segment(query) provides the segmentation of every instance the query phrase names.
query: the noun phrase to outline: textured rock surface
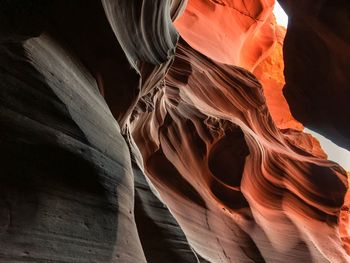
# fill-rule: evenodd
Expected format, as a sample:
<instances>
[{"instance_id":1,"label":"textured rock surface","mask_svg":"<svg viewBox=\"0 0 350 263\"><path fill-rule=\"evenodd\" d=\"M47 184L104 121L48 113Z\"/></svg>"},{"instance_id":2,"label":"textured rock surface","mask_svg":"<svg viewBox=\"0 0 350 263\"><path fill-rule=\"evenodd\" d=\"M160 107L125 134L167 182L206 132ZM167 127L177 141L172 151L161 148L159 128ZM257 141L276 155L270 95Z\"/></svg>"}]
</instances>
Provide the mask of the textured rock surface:
<instances>
[{"instance_id":1,"label":"textured rock surface","mask_svg":"<svg viewBox=\"0 0 350 263\"><path fill-rule=\"evenodd\" d=\"M135 170L127 142L121 134L120 128L100 93L104 94L117 119L133 102L123 104L128 97L134 100L132 89L138 89L139 76L130 66L110 29L101 4L97 1L56 1L44 7L29 1L25 11L18 10L18 1L11 1L1 4L2 18L17 19L19 15L24 15L15 24L7 23L13 28L7 28L2 24L1 37L1 90L0 94L1 138L1 157L2 161L0 207L0 262L147 262L164 262L159 254L171 253L172 257L168 262L196 262L196 256L187 243L185 236L165 206L161 206L146 184L140 168ZM144 224L150 217L156 230L150 235L141 235L150 227ZM136 210L134 204L134 178L136 178ZM136 227L135 218L141 223ZM151 247L155 239L158 245ZM92 24L87 29L85 22ZM149 260L150 253L155 257ZM65 19L59 19L64 13Z\"/></svg>"},{"instance_id":2,"label":"textured rock surface","mask_svg":"<svg viewBox=\"0 0 350 263\"><path fill-rule=\"evenodd\" d=\"M286 30L283 27L276 25L275 31L276 37L273 47L268 56L257 65L253 72L262 85L266 102L272 117L278 128L283 129L287 129L289 128L302 131L303 127L302 124L294 119L291 113L287 102L283 95L282 90L285 84L285 81L283 73L284 68L284 64L282 52L284 39Z\"/></svg>"},{"instance_id":3,"label":"textured rock surface","mask_svg":"<svg viewBox=\"0 0 350 263\"><path fill-rule=\"evenodd\" d=\"M347 113L344 109L349 81L346 74L349 55L347 1L280 1L292 18L283 44L285 31L277 25L271 12L275 1L251 0L240 1L226 0L145 0L141 1L117 0L70 0L35 1L8 0L0 2L0 144L0 262L224 262L349 262L349 200L347 174L338 164L329 161L315 138L302 132L303 124L320 130L344 147L348 147ZM328 96L334 106L319 110ZM286 60L285 79L283 75L282 47Z\"/></svg>"},{"instance_id":4,"label":"textured rock surface","mask_svg":"<svg viewBox=\"0 0 350 263\"><path fill-rule=\"evenodd\" d=\"M1 152L2 158L1 199L7 208L8 223L2 228L0 241L1 245L1 262L46 262L50 260L68 262L84 262L88 257L92 261L111 261L119 259L125 262L145 261L133 217L133 181L131 165L126 144L119 132L119 127L99 94L95 80L82 68L49 39L42 36L38 39L29 40L26 45L40 73L33 68L23 57L24 50L16 45L6 46L7 50L1 54L2 61L6 61L6 68L2 66L1 103ZM127 245L133 248L128 252L121 248Z\"/></svg>"},{"instance_id":5,"label":"textured rock surface","mask_svg":"<svg viewBox=\"0 0 350 263\"><path fill-rule=\"evenodd\" d=\"M141 114L134 122L134 136L144 158L147 173L184 230L191 244L199 253L212 262L233 262L237 257L242 262L290 262L294 261L335 262L347 262L348 257L342 247L342 242L339 236L337 220L347 187L346 173L340 167L325 160L323 155L319 157L310 149L298 145L308 145L308 137L302 138L300 132L284 134L277 129L268 112L261 86L253 76L243 69L216 63L195 51L182 41L178 44L176 58L166 78L167 85L154 95L154 112ZM289 139L298 137L298 141ZM332 200L328 197L332 192Z\"/></svg>"},{"instance_id":6,"label":"textured rock surface","mask_svg":"<svg viewBox=\"0 0 350 263\"><path fill-rule=\"evenodd\" d=\"M250 70L256 66L259 61L263 59L266 52L273 46L275 38L274 34L275 28L273 21L274 20L272 12L274 1L270 0L237 1L231 0L209 0L205 1L197 0L190 0L184 13L175 23L175 25L181 35L191 46L205 55L221 63L232 64L238 65Z\"/></svg>"},{"instance_id":7,"label":"textured rock surface","mask_svg":"<svg viewBox=\"0 0 350 263\"><path fill-rule=\"evenodd\" d=\"M285 29L276 24L274 16L271 11L273 7L274 1L262 1L258 0L250 1L235 1L231 0L215 1L211 1L191 0L184 13L180 18L176 20L175 25L181 35L189 44L193 48L214 60L223 63L240 66L254 73L262 84L264 88L264 92L268 107L274 120L278 127L284 129L289 128L302 130L303 126L295 120L290 112L289 107L282 93L282 89L285 83L283 73L284 67L282 53L282 46L285 34Z\"/></svg>"}]
</instances>

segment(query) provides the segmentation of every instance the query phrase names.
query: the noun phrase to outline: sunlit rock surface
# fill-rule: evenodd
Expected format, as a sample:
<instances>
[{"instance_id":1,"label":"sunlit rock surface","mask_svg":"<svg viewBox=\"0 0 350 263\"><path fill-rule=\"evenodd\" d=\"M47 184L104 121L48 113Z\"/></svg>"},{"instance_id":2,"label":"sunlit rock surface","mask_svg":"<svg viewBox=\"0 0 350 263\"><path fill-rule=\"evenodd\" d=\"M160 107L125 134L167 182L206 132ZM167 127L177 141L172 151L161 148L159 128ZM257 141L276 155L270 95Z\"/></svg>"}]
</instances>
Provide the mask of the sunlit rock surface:
<instances>
[{"instance_id":1,"label":"sunlit rock surface","mask_svg":"<svg viewBox=\"0 0 350 263\"><path fill-rule=\"evenodd\" d=\"M346 174L340 167L325 160L323 155L305 146L309 145L309 137L290 133L285 134L276 128L268 111L263 95L262 88L254 76L243 69L216 63L195 51L182 41L178 45L175 60L166 78L166 85L154 97L154 111L140 114L133 123L133 134L143 156L147 173L165 201L183 228L195 250L212 262L233 262L235 258L240 258L242 262L255 261L269 261L276 262L313 260L317 262L335 261L346 262L347 258L339 236L337 220L347 187ZM182 68L188 74L180 74ZM330 201L329 192L333 193Z\"/></svg>"},{"instance_id":2,"label":"sunlit rock surface","mask_svg":"<svg viewBox=\"0 0 350 263\"><path fill-rule=\"evenodd\" d=\"M266 55L266 50L271 49L274 43L275 37L275 33L274 18L272 12L274 1L256 0L252 1L216 0L200 1L202 0L190 0L184 13L175 23L175 25L181 35L191 46L210 58L222 63L239 65L249 70L253 69Z\"/></svg>"},{"instance_id":3,"label":"sunlit rock surface","mask_svg":"<svg viewBox=\"0 0 350 263\"><path fill-rule=\"evenodd\" d=\"M348 116L345 108L349 83L347 72L349 55L347 1L279 1L290 16L288 31L277 24L272 13L274 1L192 0L101 0L76 0L30 1L0 1L0 153L2 166L0 176L0 262L136 262L350 262L348 173L335 162L327 160L327 153L316 139L303 131L304 125L320 132L348 150Z\"/></svg>"},{"instance_id":4,"label":"sunlit rock surface","mask_svg":"<svg viewBox=\"0 0 350 263\"><path fill-rule=\"evenodd\" d=\"M212 59L219 62L238 66L242 67L254 73L263 85L265 96L269 109L274 120L279 128L290 128L302 130L302 125L294 119L290 112L289 107L282 93L282 89L284 85L282 47L285 34L285 28L277 25L272 10L274 5L274 1L262 1L258 0L250 1L235 1L231 0L215 1L209 1L193 0L189 2L183 15L176 20L175 25L180 34L189 45L198 51Z\"/></svg>"}]
</instances>

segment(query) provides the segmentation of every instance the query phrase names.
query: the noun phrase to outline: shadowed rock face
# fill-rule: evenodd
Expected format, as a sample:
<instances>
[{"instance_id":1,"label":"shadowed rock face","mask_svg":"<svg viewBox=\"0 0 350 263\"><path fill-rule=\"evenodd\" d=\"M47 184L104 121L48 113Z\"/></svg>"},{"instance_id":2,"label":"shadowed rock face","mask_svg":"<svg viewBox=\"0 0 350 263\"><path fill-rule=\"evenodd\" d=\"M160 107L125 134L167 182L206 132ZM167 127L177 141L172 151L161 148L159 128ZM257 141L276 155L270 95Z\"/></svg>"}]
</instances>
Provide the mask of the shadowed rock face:
<instances>
[{"instance_id":1,"label":"shadowed rock face","mask_svg":"<svg viewBox=\"0 0 350 263\"><path fill-rule=\"evenodd\" d=\"M349 262L349 208L347 174L339 165L328 160L316 139L302 132L303 125L317 129L347 148L346 90L349 83L346 60L349 55L347 1L330 2L324 1L281 1L291 19L284 43L285 29L277 26L271 12L274 1L223 1L171 0L163 1L85 0L22 1L13 0L0 2L0 156L2 163L0 178L0 262L7 262L304 262ZM334 107L324 107L322 114L317 113L328 95ZM285 59L285 79L283 73L282 46Z\"/></svg>"},{"instance_id":2,"label":"shadowed rock face","mask_svg":"<svg viewBox=\"0 0 350 263\"><path fill-rule=\"evenodd\" d=\"M137 153L131 154L129 140L122 137L118 122L138 98L139 87L139 74L131 68L110 27L102 5L97 1L55 1L43 6L29 0L25 10L19 8L19 1L1 2L1 18L6 20L1 29L1 90L0 94L1 138L1 157L2 161L0 207L0 262L13 262L164 262L161 254L172 254L171 262L195 262L197 257L188 245L183 232L167 209L150 190L142 172L142 161L138 169L130 158ZM152 234L147 233L150 227L144 224L147 219L153 223Z\"/></svg>"},{"instance_id":3,"label":"shadowed rock face","mask_svg":"<svg viewBox=\"0 0 350 263\"><path fill-rule=\"evenodd\" d=\"M350 9L350 2L345 0L335 1L295 1L281 0L280 2L285 8L290 20L284 46L284 54L286 65L285 71L286 83L284 93L287 100L295 117L308 127L312 128L346 149L350 149L350 115L347 109L350 98L350 73L350 21L349 17Z\"/></svg>"}]
</instances>

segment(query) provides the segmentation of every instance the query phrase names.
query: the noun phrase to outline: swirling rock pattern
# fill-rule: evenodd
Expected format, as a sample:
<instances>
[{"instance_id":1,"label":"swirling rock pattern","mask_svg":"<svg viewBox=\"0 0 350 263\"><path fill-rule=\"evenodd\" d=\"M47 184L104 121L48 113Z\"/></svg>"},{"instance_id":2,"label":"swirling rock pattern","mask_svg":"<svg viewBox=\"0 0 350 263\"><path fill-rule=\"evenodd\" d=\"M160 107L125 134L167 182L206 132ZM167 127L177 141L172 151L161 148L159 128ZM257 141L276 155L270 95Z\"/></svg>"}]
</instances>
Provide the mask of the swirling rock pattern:
<instances>
[{"instance_id":1,"label":"swirling rock pattern","mask_svg":"<svg viewBox=\"0 0 350 263\"><path fill-rule=\"evenodd\" d=\"M191 244L199 253L212 262L233 262L237 257L242 262L276 262L307 261L312 260L316 262L347 262L348 258L344 250L338 231L337 219L344 200L347 187L346 173L340 167L325 160L306 148L302 148L303 140L296 141L287 138L298 135L282 133L275 125L267 109L261 86L253 75L240 68L216 63L195 51L185 43L178 43L176 58L166 77L166 84L154 97L154 112L140 114L133 123L134 137L144 158L147 173L184 230ZM332 200L328 197L332 192ZM193 226L201 226L200 230Z\"/></svg>"},{"instance_id":2,"label":"swirling rock pattern","mask_svg":"<svg viewBox=\"0 0 350 263\"><path fill-rule=\"evenodd\" d=\"M333 5L324 1L280 1L292 18L287 32L276 24L272 12L274 1L188 0L75 0L31 1L12 0L0 2L0 155L2 162L0 177L0 262L224 262L349 262L349 200L347 174L338 164L327 160L327 156L315 138L302 132L303 124L316 126L324 120L298 104L310 99L303 70L296 60L296 52L311 65L326 63L329 54L338 54L337 47L343 47L344 57L333 56L329 74L331 81L318 88L336 92L335 102L346 88L347 29L340 29L334 25L346 25L346 2L340 1ZM319 128L332 136L343 134L337 142L346 146L346 114L341 111L344 99L332 110L326 110L327 123ZM312 35L303 41L316 48L311 53L297 45L297 36L304 36L301 23ZM341 15L337 19L324 13L326 7ZM316 41L313 34L320 34L322 41ZM284 79L282 47L286 66ZM325 41L327 49L318 48Z\"/></svg>"},{"instance_id":3,"label":"swirling rock pattern","mask_svg":"<svg viewBox=\"0 0 350 263\"><path fill-rule=\"evenodd\" d=\"M183 15L175 21L175 25L181 35L189 44L193 48L212 59L219 62L233 65L240 66L254 73L263 85L266 101L272 116L278 127L284 129L290 128L302 130L303 126L293 118L288 105L282 93L282 89L285 83L283 73L282 45L285 34L285 29L275 23L275 18L271 11L273 7L274 1L234 1L230 0L218 1L206 1L195 0L190 1Z\"/></svg>"}]
</instances>

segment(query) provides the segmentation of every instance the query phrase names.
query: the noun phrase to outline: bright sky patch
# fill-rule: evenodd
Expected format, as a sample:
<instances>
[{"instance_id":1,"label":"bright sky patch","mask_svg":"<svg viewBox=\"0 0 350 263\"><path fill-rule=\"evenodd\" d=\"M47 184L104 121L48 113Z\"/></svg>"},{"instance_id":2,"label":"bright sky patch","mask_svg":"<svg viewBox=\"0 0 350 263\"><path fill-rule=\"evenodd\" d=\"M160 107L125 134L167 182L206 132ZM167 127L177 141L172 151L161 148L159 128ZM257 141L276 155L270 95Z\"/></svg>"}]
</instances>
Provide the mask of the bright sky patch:
<instances>
[{"instance_id":1,"label":"bright sky patch","mask_svg":"<svg viewBox=\"0 0 350 263\"><path fill-rule=\"evenodd\" d=\"M282 8L278 2L276 0L273 12L276 18L277 24L278 24L287 28L288 22L288 17L287 15Z\"/></svg>"}]
</instances>

